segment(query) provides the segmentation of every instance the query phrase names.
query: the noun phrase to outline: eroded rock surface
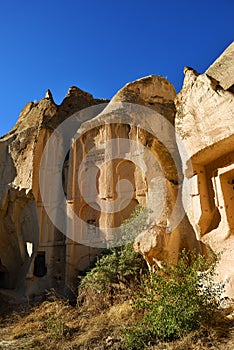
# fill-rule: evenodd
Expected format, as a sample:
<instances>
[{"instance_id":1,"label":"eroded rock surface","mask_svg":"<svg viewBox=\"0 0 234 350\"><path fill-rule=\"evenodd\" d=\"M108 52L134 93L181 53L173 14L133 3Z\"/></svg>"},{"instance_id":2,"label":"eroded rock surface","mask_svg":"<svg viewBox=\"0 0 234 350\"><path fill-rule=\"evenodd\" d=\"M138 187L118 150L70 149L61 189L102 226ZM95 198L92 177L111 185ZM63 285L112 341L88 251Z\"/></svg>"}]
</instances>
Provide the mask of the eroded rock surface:
<instances>
[{"instance_id":1,"label":"eroded rock surface","mask_svg":"<svg viewBox=\"0 0 234 350\"><path fill-rule=\"evenodd\" d=\"M191 225L183 211L183 206L180 197L181 186L183 179L181 169L181 162L175 139L174 121L175 113L174 99L176 95L174 88L164 77L149 76L128 84L116 94L102 113L95 118L83 124L78 133L82 135L72 147L68 194L74 212L78 213L87 222L93 222L97 225L105 228L107 233L116 234L113 229L121 224L131 213L138 204L147 205L158 212L151 222L151 229L140 235L135 244L135 249L143 255L151 267L165 260L177 261L178 255L183 248L201 250L200 244ZM81 188L78 188L78 179L74 179L74 158L79 163L89 156L84 172L80 174ZM95 181L88 181L88 172L95 172L95 168L99 166L100 161L106 164L97 172L96 184L98 191L93 191L92 185ZM168 220L171 216L176 202L178 211L174 216L181 215L181 222L172 229L173 223ZM156 194L149 205L149 198L154 192L154 181L158 178L164 178L165 191L161 190L158 181L156 185ZM129 187L119 188L119 182L123 179L128 180L133 189L133 193ZM113 213L108 213L102 209L107 207L114 204ZM147 164L148 151L153 156ZM80 192L87 190L85 200ZM142 164L146 164L147 169L144 173ZM115 140L112 144L108 146L108 140ZM77 188L71 186L75 181ZM77 227L77 231L83 232L85 228L81 231ZM109 237L110 242L115 237ZM97 205L97 198L101 198Z\"/></svg>"},{"instance_id":2,"label":"eroded rock surface","mask_svg":"<svg viewBox=\"0 0 234 350\"><path fill-rule=\"evenodd\" d=\"M188 156L192 163L192 168L186 170L189 184L189 196L187 196L187 212L195 230L202 241L210 246L213 251L221 253L221 261L218 268L220 274L219 278L229 281L227 289L228 294L234 296L234 242L233 238L234 230L234 133L234 95L229 87L233 84L234 74L234 56L233 43L205 73L200 75L191 69L186 69L183 87L176 100L177 112L175 125L177 131L182 138L188 152Z\"/></svg>"},{"instance_id":3,"label":"eroded rock surface","mask_svg":"<svg viewBox=\"0 0 234 350\"><path fill-rule=\"evenodd\" d=\"M234 142L233 53L233 43L224 53L203 75L190 68L186 68L183 88L177 96L174 87L165 78L152 75L127 84L110 101L97 99L76 87L71 87L61 105L56 105L49 89L44 98L37 103L28 103L22 111L14 128L0 140L0 288L16 291L16 295L32 297L52 287L62 293L76 285L78 275L84 271L102 248L102 241L111 243L120 238L118 228L138 204L146 205L153 211L144 231L136 239L134 246L146 259L151 269L161 265L162 261L176 262L182 248L204 252L209 247L216 252L225 249L219 266L220 278L229 280L227 294L234 296L233 252L234 212ZM53 131L64 122L70 120L70 115L76 115L68 130L70 151L65 151L65 143L58 131ZM40 192L39 184L40 162L44 151L44 169L51 169L42 180L46 195ZM62 217L64 232L47 216L48 209L54 211L56 217ZM45 147L52 134L56 136L53 147L49 150ZM186 180L187 185L186 199L182 201L182 188ZM79 127L73 136L70 130L78 119ZM186 150L185 154L175 134L175 128ZM186 179L183 174L182 165L184 161ZM61 205L66 213L61 215ZM58 194L62 187L62 197Z\"/></svg>"},{"instance_id":4,"label":"eroded rock surface","mask_svg":"<svg viewBox=\"0 0 234 350\"><path fill-rule=\"evenodd\" d=\"M51 92L47 91L45 98L37 103L30 102L24 107L14 128L7 134L0 139L0 176L1 180L0 193L0 288L14 289L18 295L31 295L43 293L46 288L54 287L59 290L64 290L65 276L65 264L66 256L64 235L59 232L50 221L41 202L39 190L39 173L40 161L45 144L56 127L68 117L74 113L86 107L102 102L94 98L89 94L73 86L59 107L54 103Z\"/></svg>"},{"instance_id":5,"label":"eroded rock surface","mask_svg":"<svg viewBox=\"0 0 234 350\"><path fill-rule=\"evenodd\" d=\"M205 73L209 76L215 79L224 90L231 89L233 93L234 91L234 67L233 63L234 51L234 43L233 41L230 45L214 63L209 67Z\"/></svg>"}]
</instances>

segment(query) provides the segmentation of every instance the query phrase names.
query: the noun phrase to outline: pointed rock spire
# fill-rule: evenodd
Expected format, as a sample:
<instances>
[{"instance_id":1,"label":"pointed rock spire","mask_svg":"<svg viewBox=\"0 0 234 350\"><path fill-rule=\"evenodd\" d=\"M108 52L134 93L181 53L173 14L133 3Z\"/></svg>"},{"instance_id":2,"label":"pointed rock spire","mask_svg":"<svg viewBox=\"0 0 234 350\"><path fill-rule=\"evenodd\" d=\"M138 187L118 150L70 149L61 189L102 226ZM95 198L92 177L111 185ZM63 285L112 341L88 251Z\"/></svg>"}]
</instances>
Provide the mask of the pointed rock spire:
<instances>
[{"instance_id":1,"label":"pointed rock spire","mask_svg":"<svg viewBox=\"0 0 234 350\"><path fill-rule=\"evenodd\" d=\"M50 99L53 100L53 97L51 91L48 89L46 92L45 97L46 99Z\"/></svg>"}]
</instances>

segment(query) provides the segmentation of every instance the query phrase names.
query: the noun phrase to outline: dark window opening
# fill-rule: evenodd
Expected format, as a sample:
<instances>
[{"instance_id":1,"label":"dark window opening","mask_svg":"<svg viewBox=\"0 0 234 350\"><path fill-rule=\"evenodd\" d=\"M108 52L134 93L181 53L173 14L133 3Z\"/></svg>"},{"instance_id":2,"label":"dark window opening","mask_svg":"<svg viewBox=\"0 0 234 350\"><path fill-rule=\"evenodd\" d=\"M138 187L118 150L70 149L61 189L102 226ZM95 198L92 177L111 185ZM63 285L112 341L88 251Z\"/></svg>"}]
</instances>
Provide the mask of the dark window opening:
<instances>
[{"instance_id":1,"label":"dark window opening","mask_svg":"<svg viewBox=\"0 0 234 350\"><path fill-rule=\"evenodd\" d=\"M0 288L9 288L10 286L10 278L9 273L5 266L2 263L0 258Z\"/></svg>"},{"instance_id":2,"label":"dark window opening","mask_svg":"<svg viewBox=\"0 0 234 350\"><path fill-rule=\"evenodd\" d=\"M0 288L8 288L9 286L9 273L7 272L0 271Z\"/></svg>"},{"instance_id":3,"label":"dark window opening","mask_svg":"<svg viewBox=\"0 0 234 350\"><path fill-rule=\"evenodd\" d=\"M46 275L47 271L46 263L45 258L45 252L38 252L35 258L34 263L34 276L38 277L42 277Z\"/></svg>"},{"instance_id":4,"label":"dark window opening","mask_svg":"<svg viewBox=\"0 0 234 350\"><path fill-rule=\"evenodd\" d=\"M68 171L68 167L69 161L70 151L68 151L65 158L63 166L62 175L62 180L63 190L66 197L67 195L67 190L66 186L67 187Z\"/></svg>"}]
</instances>

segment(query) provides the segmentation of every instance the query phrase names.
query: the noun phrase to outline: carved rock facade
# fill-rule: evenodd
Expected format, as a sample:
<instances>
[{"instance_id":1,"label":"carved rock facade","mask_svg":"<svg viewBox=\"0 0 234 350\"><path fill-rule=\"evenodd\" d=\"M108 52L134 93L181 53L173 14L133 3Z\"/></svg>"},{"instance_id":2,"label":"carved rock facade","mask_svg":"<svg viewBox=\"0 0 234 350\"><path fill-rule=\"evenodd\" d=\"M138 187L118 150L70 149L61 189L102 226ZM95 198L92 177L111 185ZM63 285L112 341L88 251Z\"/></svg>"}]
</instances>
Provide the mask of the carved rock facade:
<instances>
[{"instance_id":1,"label":"carved rock facade","mask_svg":"<svg viewBox=\"0 0 234 350\"><path fill-rule=\"evenodd\" d=\"M0 176L1 180L0 191L0 234L1 238L0 249L0 285L3 295L7 294L17 299L26 296L30 297L41 294L47 289L52 287L59 291L64 292L66 273L66 250L65 237L51 222L47 215L40 196L39 185L39 174L40 162L43 150L48 139L59 124L72 114L84 108L103 102L94 98L89 94L77 88L71 87L60 107L55 104L50 92L46 92L46 97L38 103L29 103L24 107L14 128L6 135L0 139Z\"/></svg>"},{"instance_id":2,"label":"carved rock facade","mask_svg":"<svg viewBox=\"0 0 234 350\"><path fill-rule=\"evenodd\" d=\"M182 248L193 249L205 253L208 246L216 252L225 249L219 269L222 279L229 279L227 294L234 295L233 251L234 247L233 233L234 229L233 211L234 207L234 145L234 112L233 81L225 72L233 70L233 43L205 74L200 75L190 68L186 68L183 88L177 96L173 87L164 77L149 76L128 84L119 91L110 102L95 99L89 94L75 87L70 88L62 104L57 107L49 90L39 103L28 103L22 111L14 128L0 140L0 237L0 283L1 293L20 297L37 295L52 287L64 294L76 287L79 276L103 248L101 241L114 241L117 228L131 213L138 204L161 208L160 215L153 217L148 227L136 239L134 246L145 258L152 268L165 260L176 261ZM60 216L59 206L63 200L67 211L64 220L65 233L55 226L48 214L47 204L41 196L39 182L41 167L40 163L45 146L56 128L76 112L81 125L70 142L70 151L60 156L60 174L64 198L53 202L56 214ZM53 155L45 154L45 168L51 168L63 145L59 137L52 150ZM186 180L183 176L181 155L175 136L175 129L180 136L187 151L185 166ZM54 179L52 174L44 180L52 186L46 186L47 198L54 198ZM189 184L185 204L182 200L182 190L185 181ZM80 218L78 222L71 219L71 213ZM85 115L78 111L91 107ZM161 191L160 179L164 179ZM173 224L179 216L178 224Z\"/></svg>"},{"instance_id":3,"label":"carved rock facade","mask_svg":"<svg viewBox=\"0 0 234 350\"><path fill-rule=\"evenodd\" d=\"M234 296L234 178L234 96L233 92L234 76L234 44L233 42L205 73L200 75L191 69L186 69L183 87L176 100L177 112L175 125L177 131L181 136L188 152L189 157L192 163L192 168L187 170L187 174L190 191L190 200L187 204L187 212L191 223L200 239L214 251L221 253L221 261L218 267L218 271L221 279L227 282L227 294Z\"/></svg>"}]
</instances>

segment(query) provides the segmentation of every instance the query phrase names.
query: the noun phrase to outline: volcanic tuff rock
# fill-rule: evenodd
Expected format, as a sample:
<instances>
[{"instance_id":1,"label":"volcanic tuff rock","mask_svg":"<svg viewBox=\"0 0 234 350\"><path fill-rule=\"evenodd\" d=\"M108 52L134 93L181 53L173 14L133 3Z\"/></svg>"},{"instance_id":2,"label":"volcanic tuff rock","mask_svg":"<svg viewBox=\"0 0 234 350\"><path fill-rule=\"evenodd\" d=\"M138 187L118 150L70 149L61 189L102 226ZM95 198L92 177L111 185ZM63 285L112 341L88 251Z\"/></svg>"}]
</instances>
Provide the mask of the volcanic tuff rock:
<instances>
[{"instance_id":1,"label":"volcanic tuff rock","mask_svg":"<svg viewBox=\"0 0 234 350\"><path fill-rule=\"evenodd\" d=\"M190 220L199 238L215 252L221 252L221 261L219 265L219 270L221 278L228 281L227 294L234 296L234 214L234 98L232 87L234 83L234 43L232 43L207 71L201 75L191 69L186 69L183 87L176 99L177 112L175 122L176 130L180 135L187 150L192 166L188 167L186 173L188 177L189 191L186 202L186 209Z\"/></svg>"},{"instance_id":2,"label":"volcanic tuff rock","mask_svg":"<svg viewBox=\"0 0 234 350\"><path fill-rule=\"evenodd\" d=\"M43 231L47 236L58 260L63 253L61 248L55 241L64 241L63 235L59 234L49 220L41 203L38 186L39 166L42 152L47 140L58 125L75 112L87 107L103 102L102 100L95 99L89 94L75 87L71 87L60 107L54 103L51 93L47 91L45 98L37 103L30 102L24 107L14 128L7 134L0 138L0 176L1 180L0 191L0 233L1 237L0 250L0 287L14 289L30 294L30 288L36 293L42 293L47 286L60 288L64 267L60 267L58 279L48 268L48 283L38 279L32 282L33 272L32 262L38 251L44 250L43 245ZM46 259L46 264L50 265L52 257L49 255ZM29 251L32 244L32 252Z\"/></svg>"},{"instance_id":3,"label":"volcanic tuff rock","mask_svg":"<svg viewBox=\"0 0 234 350\"><path fill-rule=\"evenodd\" d=\"M234 43L233 41L230 45L218 59L207 69L205 73L209 76L215 79L224 90L231 89L233 93L234 91L234 86L233 88L234 80L234 67L233 63L234 51Z\"/></svg>"},{"instance_id":4,"label":"volcanic tuff rock","mask_svg":"<svg viewBox=\"0 0 234 350\"><path fill-rule=\"evenodd\" d=\"M112 98L111 102L126 102L133 103L149 107L166 116L167 120L174 124L175 112L175 108L174 101L176 94L175 88L166 78L159 76L151 75L126 84L123 88L118 91L116 95Z\"/></svg>"},{"instance_id":5,"label":"volcanic tuff rock","mask_svg":"<svg viewBox=\"0 0 234 350\"><path fill-rule=\"evenodd\" d=\"M152 269L166 259L176 260L182 248L206 252L207 246L216 252L225 249L219 268L220 277L229 279L227 294L234 295L233 253L234 211L233 191L234 179L234 145L233 48L233 43L203 75L186 66L183 88L177 96L174 87L165 78L152 75L127 84L110 101L97 99L76 87L71 87L61 105L56 105L49 89L44 98L37 103L30 102L24 107L14 128L6 135L0 138L0 287L18 291L17 295L34 296L52 287L63 293L76 281L78 276L101 250L85 240L106 239L101 236L105 230L97 231L97 227L105 228L107 234L126 219L137 205L150 202L151 209L161 209L161 214L154 217L149 226L137 237L134 246L145 258ZM76 215L89 225L78 225L74 222L64 222L70 238L64 236L52 223L48 217L39 190L39 172L41 156L47 141L58 126L70 116L87 107L101 105L97 115L90 113L90 119L82 124L64 161L61 176L67 203ZM180 156L181 148L177 146L174 126L188 153ZM148 150L155 160L143 171L140 165L150 160ZM182 184L187 183L187 194L182 202ZM182 175L182 159L185 163L187 180ZM114 149L108 148L109 140L117 140ZM116 212L112 213L102 209L115 205ZM123 179L128 180L132 191L125 185L119 185ZM182 220L174 227L173 222L180 215ZM96 174L94 181L90 181L88 174ZM160 181L164 181L166 192L162 191ZM80 163L85 165L83 172L79 173ZM53 186L48 188L48 196L52 195ZM53 149L55 157L59 150L55 145ZM54 207L59 216L59 209L54 202ZM131 148L134 141L139 147ZM123 146L121 139L128 142ZM112 159L118 153L121 157Z\"/></svg>"},{"instance_id":6,"label":"volcanic tuff rock","mask_svg":"<svg viewBox=\"0 0 234 350\"><path fill-rule=\"evenodd\" d=\"M107 202L111 199L115 200L117 196L115 190L120 179L127 179L133 185L134 191L133 195L126 187L124 193L131 203L113 215L107 215L104 211L98 219L104 227L113 227L115 223L119 224L130 215L130 213L137 204L145 205L153 191L154 181L156 176L165 178L166 194L165 203L157 198L153 206L161 205L162 214L154 218L151 228L137 238L134 248L141 253L152 268L161 260L169 259L176 261L179 253L183 248L201 250L200 242L196 238L195 233L190 224L186 215L182 215L182 219L178 226L172 229L168 226L174 226L168 221L177 200L178 214L183 211L183 205L179 198L180 194L182 181L180 156L176 145L174 125L175 109L174 100L176 95L174 87L164 77L148 76L126 85L116 94L102 113L95 118L83 124L80 133L85 133L85 144L98 147L111 139L122 138L139 143L149 150L154 156L154 163L149 163L145 175L137 165L146 161L146 152L136 151L132 145L121 154L121 145L117 146L121 159L115 159L102 169L97 179L98 195ZM91 149L83 146L78 142L72 149L72 159L78 159L79 164ZM74 204L73 211L82 213L85 204L80 197L79 204L73 199L79 188L69 198ZM159 129L170 149L170 153L160 138ZM103 155L103 160L110 156L111 149ZM132 160L123 159L128 153L132 154ZM95 132L89 133L89 130L95 126ZM92 196L90 192L90 201L96 201ZM149 231L152 237L149 246ZM80 149L84 150L83 154L78 154ZM164 196L163 191L156 196ZM74 181L71 174L70 182ZM139 104L147 108L140 108ZM93 214L97 221L97 214ZM161 120L159 115L164 116ZM116 146L113 151L116 153ZM134 159L134 152L137 155Z\"/></svg>"}]
</instances>

